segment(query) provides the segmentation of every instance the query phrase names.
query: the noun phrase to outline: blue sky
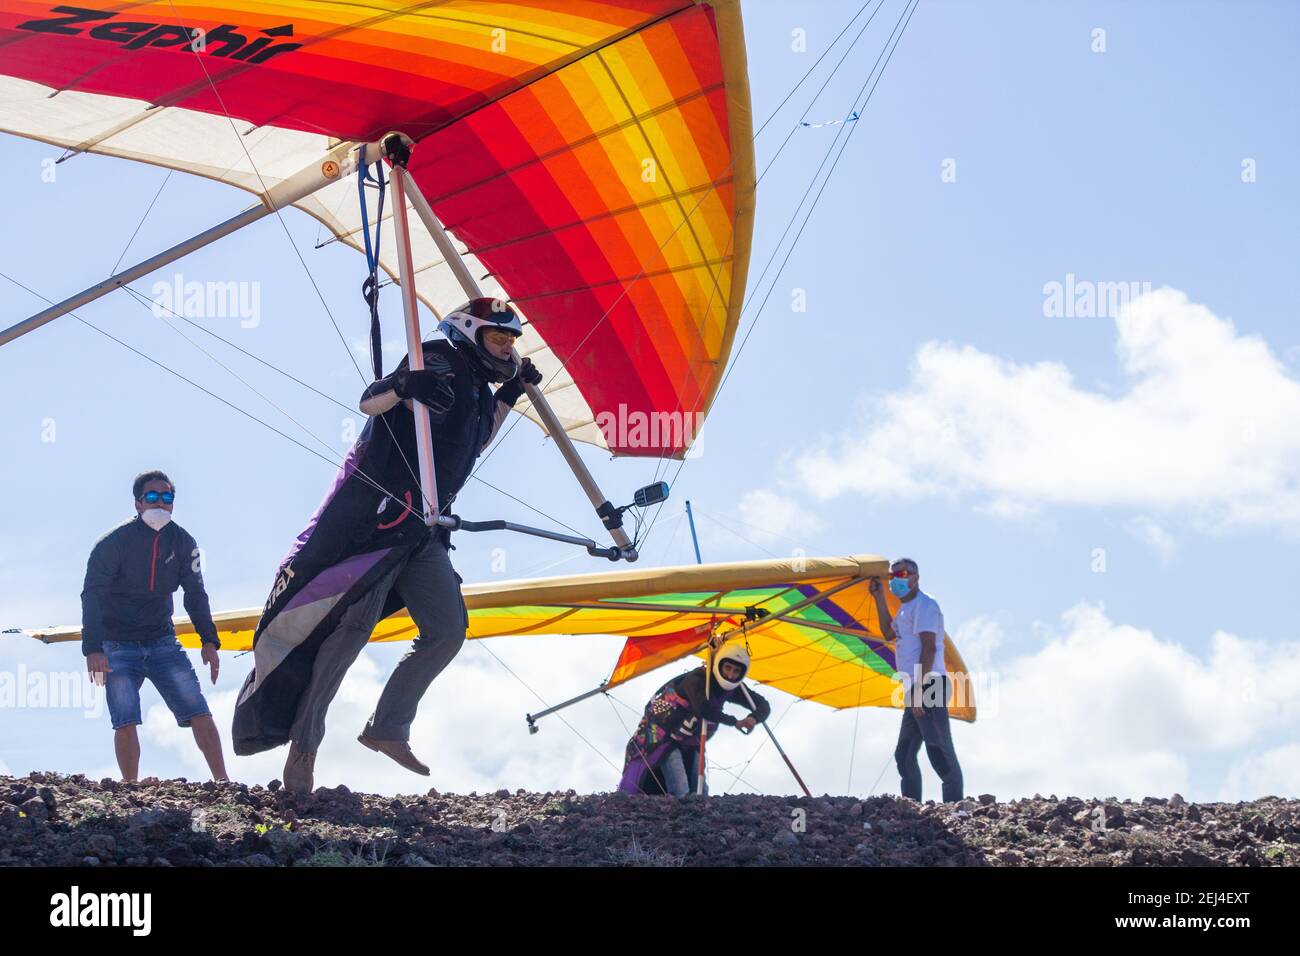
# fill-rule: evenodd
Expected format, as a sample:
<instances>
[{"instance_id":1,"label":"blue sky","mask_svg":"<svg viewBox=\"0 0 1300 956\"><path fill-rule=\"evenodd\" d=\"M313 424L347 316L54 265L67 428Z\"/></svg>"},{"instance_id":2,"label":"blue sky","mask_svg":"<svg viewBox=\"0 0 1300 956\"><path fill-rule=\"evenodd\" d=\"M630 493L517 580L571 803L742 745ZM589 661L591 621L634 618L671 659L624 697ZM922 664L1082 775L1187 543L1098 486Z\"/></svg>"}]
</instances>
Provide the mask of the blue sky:
<instances>
[{"instance_id":1,"label":"blue sky","mask_svg":"<svg viewBox=\"0 0 1300 956\"><path fill-rule=\"evenodd\" d=\"M687 462L644 553L652 564L692 561L681 502L696 504L705 560L865 552L916 557L959 645L999 678L999 708L955 733L970 792L1142 795L1180 790L1189 797L1239 799L1300 790L1296 626L1279 606L1297 567L1300 357L1294 280L1300 198L1295 6L1278 3L945 3L923 0L710 417L700 458ZM129 478L144 467L166 468L179 485L176 517L205 547L214 608L261 604L276 564L325 491L333 468L67 317L0 351L1 436L12 463L0 476L7 534L0 556L0 627L77 622L84 560L97 536L130 513ZM12 182L3 271L56 300L109 274L166 172L90 155L59 165L55 183L40 179L49 146L0 138L0 164ZM414 742L450 789L612 787L613 770L560 723L530 739L521 718L537 701L485 648L470 646L428 693ZM268 220L164 270L161 277L259 283L261 320L255 329L215 319L216 330L350 405L362 386L280 224ZM891 791L895 712L833 712L801 703L781 723L784 741L817 791ZM744 3L755 117L764 119L860 5ZM0 708L0 761L13 771L112 772L110 728L73 709ZM79 314L286 431L295 428L121 292ZM415 784L351 742L398 650L370 650L332 712L321 780L393 792ZM556 451L523 422L483 468L483 477L570 525L597 532ZM490 650L550 702L595 685L611 667L619 641L502 639ZM760 186L751 280L755 281L838 128L800 128ZM129 262L231 216L249 201L233 188L174 174L131 245ZM757 141L760 170L802 112L816 123L843 117L902 6L891 0L815 103L808 101L838 49ZM466 580L506 577L600 569L582 554L521 539L462 535L453 558ZM336 245L317 250L318 224L292 211L283 220L347 336L364 335L363 258ZM1078 281L1148 283L1155 292L1122 315L1047 317L1044 285ZM221 356L308 428L347 449L340 409L221 348ZM147 691L144 774L200 776L192 746ZM568 719L606 758L617 761L632 713L598 700L574 707ZM80 669L78 649L0 640L0 669ZM586 456L612 498L654 478L654 463L606 460L590 448ZM479 485L461 495L465 515L541 522L537 515ZM766 750L742 771L748 786L788 792L784 767ZM249 658L231 658L212 699L222 725ZM758 742L720 734L716 760L733 771L750 759ZM43 304L1 279L0 302L9 324ZM231 764L249 781L277 775L280 753ZM658 675L618 695L638 711ZM383 307L395 340L401 307L390 287ZM751 284L745 326L768 289ZM791 51L793 30L806 30L808 53ZM807 312L791 310L794 289L806 290Z\"/></svg>"}]
</instances>

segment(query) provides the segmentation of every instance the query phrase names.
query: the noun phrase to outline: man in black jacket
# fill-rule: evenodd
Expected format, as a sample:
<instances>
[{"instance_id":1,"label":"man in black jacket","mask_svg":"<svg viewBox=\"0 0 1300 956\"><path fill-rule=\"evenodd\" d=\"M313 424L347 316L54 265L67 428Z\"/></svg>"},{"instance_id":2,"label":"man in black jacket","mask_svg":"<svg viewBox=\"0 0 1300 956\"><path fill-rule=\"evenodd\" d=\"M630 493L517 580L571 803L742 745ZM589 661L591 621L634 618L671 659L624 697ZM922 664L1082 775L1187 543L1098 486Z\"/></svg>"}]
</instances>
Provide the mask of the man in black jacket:
<instances>
[{"instance_id":1,"label":"man in black jacket","mask_svg":"<svg viewBox=\"0 0 1300 956\"><path fill-rule=\"evenodd\" d=\"M90 553L82 596L82 646L91 678L104 686L115 738L116 756L124 781L137 780L140 750L136 727L141 721L139 692L145 678L152 682L181 727L191 727L215 780L227 780L219 734L203 695L195 669L177 639L172 621L174 590L184 588L184 605L202 642L202 658L215 685L219 669L219 640L200 571L200 551L193 537L171 519L176 489L164 472L152 471L139 475L132 484L137 516L104 535Z\"/></svg>"},{"instance_id":2,"label":"man in black jacket","mask_svg":"<svg viewBox=\"0 0 1300 956\"><path fill-rule=\"evenodd\" d=\"M409 749L411 725L424 692L464 645L468 620L457 576L448 557L449 537L443 528L433 532L423 521L414 410L416 401L430 410L439 511L444 514L527 383L539 384L542 375L526 358L517 366L512 351L523 324L503 301L481 297L449 313L438 327L445 337L423 343L424 370L411 371L405 360L394 373L369 385L361 397L360 410L370 417L327 497L282 562L254 637L255 667L240 693L234 719L234 749L237 754L252 754L289 742L283 781L288 791L311 792L316 754L325 733L325 714L345 675L381 619L406 606L418 633L387 683L358 741L419 775L430 771Z\"/></svg>"}]
</instances>

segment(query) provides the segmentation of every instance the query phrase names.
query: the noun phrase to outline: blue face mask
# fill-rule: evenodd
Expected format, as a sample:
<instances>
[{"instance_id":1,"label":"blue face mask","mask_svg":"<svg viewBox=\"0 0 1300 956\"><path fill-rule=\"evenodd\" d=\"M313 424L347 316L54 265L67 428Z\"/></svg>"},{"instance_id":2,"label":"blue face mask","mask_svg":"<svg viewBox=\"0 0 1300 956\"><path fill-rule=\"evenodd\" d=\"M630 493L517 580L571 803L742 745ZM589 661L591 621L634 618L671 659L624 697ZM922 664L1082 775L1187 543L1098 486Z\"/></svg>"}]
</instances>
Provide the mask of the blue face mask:
<instances>
[{"instance_id":1,"label":"blue face mask","mask_svg":"<svg viewBox=\"0 0 1300 956\"><path fill-rule=\"evenodd\" d=\"M892 578L889 585L890 589L894 595L900 598L904 597L910 592L911 588L910 582L906 579L902 578Z\"/></svg>"}]
</instances>

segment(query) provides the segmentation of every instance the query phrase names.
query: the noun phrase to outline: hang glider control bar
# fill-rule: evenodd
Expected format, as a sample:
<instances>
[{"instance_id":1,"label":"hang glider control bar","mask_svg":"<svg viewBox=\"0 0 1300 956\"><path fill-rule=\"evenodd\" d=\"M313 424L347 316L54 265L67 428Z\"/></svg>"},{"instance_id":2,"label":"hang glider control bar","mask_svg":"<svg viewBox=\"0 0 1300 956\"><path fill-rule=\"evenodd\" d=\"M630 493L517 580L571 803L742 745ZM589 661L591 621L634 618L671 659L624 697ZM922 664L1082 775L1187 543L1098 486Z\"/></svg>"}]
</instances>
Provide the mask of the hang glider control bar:
<instances>
[{"instance_id":1,"label":"hang glider control bar","mask_svg":"<svg viewBox=\"0 0 1300 956\"><path fill-rule=\"evenodd\" d=\"M617 545L602 547L593 540L584 536L564 534L500 519L473 521L454 515L439 516L436 523L453 531L459 530L468 532L509 531L584 547L592 556L609 558L613 562L627 557L625 550ZM668 497L669 487L666 482L659 482L636 491L633 504L616 508L609 506L619 515L633 507L646 507L660 502ZM632 557L626 559L635 560L635 549Z\"/></svg>"}]
</instances>

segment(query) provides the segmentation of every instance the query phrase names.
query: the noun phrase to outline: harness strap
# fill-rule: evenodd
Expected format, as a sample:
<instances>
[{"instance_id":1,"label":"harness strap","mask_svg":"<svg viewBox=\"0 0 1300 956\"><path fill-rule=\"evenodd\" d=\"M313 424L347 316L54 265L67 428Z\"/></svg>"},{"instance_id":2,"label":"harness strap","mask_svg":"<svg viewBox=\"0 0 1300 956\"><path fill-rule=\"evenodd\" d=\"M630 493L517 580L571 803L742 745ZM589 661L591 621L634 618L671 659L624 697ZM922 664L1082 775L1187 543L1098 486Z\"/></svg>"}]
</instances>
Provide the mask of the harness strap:
<instances>
[{"instance_id":1,"label":"harness strap","mask_svg":"<svg viewBox=\"0 0 1300 956\"><path fill-rule=\"evenodd\" d=\"M382 357L382 340L378 307L379 291L379 255L386 184L382 162L374 162L375 173L373 177L364 163L358 163L358 192L363 229L364 247L369 271L362 287L362 295L370 310L370 347L375 380L383 378ZM373 245L371 238L365 188L368 181L378 189L378 200Z\"/></svg>"}]
</instances>

